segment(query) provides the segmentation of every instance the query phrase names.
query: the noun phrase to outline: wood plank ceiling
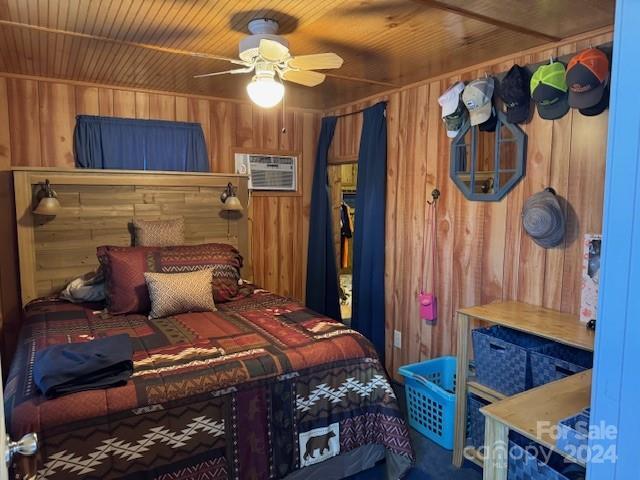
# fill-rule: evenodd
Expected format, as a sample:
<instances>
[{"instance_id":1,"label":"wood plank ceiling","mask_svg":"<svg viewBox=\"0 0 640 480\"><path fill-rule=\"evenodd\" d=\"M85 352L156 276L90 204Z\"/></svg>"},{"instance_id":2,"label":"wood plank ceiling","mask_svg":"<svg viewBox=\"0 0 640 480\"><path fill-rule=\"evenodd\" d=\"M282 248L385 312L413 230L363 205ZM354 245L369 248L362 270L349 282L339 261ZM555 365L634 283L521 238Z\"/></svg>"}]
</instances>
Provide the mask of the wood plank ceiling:
<instances>
[{"instance_id":1,"label":"wood plank ceiling","mask_svg":"<svg viewBox=\"0 0 640 480\"><path fill-rule=\"evenodd\" d=\"M198 52L229 57L237 57L238 41L247 34L246 25L251 18L267 17L278 19L295 55L333 51L345 58L345 64L320 86L312 89L290 85L287 91L289 105L317 108L326 108L545 43L612 24L615 0L572 0L535 2L534 9L530 0L242 0L222 1L200 0L0 0L0 72L14 73L138 88L232 98L246 98L244 87L250 78L233 76L193 79L193 75L228 68L228 62L191 56L186 52Z\"/></svg>"}]
</instances>

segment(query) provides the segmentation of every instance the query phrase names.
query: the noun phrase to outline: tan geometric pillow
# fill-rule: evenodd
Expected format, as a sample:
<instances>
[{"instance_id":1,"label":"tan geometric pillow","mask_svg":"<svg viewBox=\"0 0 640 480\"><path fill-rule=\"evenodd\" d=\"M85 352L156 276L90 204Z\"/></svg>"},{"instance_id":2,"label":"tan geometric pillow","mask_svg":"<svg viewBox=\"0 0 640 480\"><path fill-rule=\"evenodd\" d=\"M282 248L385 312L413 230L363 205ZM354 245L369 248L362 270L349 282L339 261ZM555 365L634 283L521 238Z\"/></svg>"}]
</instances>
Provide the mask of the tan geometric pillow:
<instances>
[{"instance_id":1,"label":"tan geometric pillow","mask_svg":"<svg viewBox=\"0 0 640 480\"><path fill-rule=\"evenodd\" d=\"M212 269L191 272L181 273L161 273L145 272L144 275L151 302L151 310L148 318L159 318L182 313L191 312L216 311L212 291Z\"/></svg>"},{"instance_id":2,"label":"tan geometric pillow","mask_svg":"<svg viewBox=\"0 0 640 480\"><path fill-rule=\"evenodd\" d=\"M157 220L153 221L138 219L133 220L134 233L136 246L150 246L159 247L184 245L184 219L181 217L169 220Z\"/></svg>"}]
</instances>

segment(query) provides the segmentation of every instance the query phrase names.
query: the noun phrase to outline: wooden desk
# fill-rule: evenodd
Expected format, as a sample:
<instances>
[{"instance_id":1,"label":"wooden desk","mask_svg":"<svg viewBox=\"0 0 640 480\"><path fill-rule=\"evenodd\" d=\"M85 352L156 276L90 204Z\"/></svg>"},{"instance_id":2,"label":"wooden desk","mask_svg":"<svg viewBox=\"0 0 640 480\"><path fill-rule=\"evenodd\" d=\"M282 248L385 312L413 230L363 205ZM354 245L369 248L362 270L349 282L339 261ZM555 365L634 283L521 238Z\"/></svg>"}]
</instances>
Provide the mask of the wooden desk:
<instances>
[{"instance_id":1,"label":"wooden desk","mask_svg":"<svg viewBox=\"0 0 640 480\"><path fill-rule=\"evenodd\" d=\"M569 456L565 452L556 449L555 427L561 420L577 413L590 405L592 371L588 370L516 395L482 408L481 412L486 416L484 479L497 480L506 480L507 472L506 457L495 449L495 445L508 444L508 431L513 430L538 443L568 458L575 463L583 463ZM539 422L546 422L542 426Z\"/></svg>"},{"instance_id":2,"label":"wooden desk","mask_svg":"<svg viewBox=\"0 0 640 480\"><path fill-rule=\"evenodd\" d=\"M469 379L468 364L471 356L469 343L471 319L475 318L490 323L500 325L534 335L553 340L560 343L590 351L593 351L594 341L594 332L588 329L576 316L532 305L516 302L502 302L466 308L458 310L457 372L456 415L453 462L459 468L463 463L466 432L467 406L467 393L470 391L479 395L489 402L504 402L505 396L486 388ZM577 413L578 409L564 416Z\"/></svg>"}]
</instances>

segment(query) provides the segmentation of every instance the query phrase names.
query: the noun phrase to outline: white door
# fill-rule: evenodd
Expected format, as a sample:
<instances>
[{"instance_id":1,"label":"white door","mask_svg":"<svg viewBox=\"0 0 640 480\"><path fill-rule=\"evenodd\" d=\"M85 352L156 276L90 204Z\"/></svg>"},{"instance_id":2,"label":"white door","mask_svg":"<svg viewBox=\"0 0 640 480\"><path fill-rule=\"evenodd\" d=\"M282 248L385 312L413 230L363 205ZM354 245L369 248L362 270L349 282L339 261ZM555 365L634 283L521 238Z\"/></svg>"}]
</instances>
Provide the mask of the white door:
<instances>
[{"instance_id":1,"label":"white door","mask_svg":"<svg viewBox=\"0 0 640 480\"><path fill-rule=\"evenodd\" d=\"M0 408L0 453L3 457L0 460L0 480L9 480L8 465L11 461L12 455L32 455L36 453L37 449L37 438L36 434L26 434L23 438L16 442L12 442L7 434L6 429L3 398L4 399L2 380L2 365L0 360L0 401L2 401Z\"/></svg>"}]
</instances>

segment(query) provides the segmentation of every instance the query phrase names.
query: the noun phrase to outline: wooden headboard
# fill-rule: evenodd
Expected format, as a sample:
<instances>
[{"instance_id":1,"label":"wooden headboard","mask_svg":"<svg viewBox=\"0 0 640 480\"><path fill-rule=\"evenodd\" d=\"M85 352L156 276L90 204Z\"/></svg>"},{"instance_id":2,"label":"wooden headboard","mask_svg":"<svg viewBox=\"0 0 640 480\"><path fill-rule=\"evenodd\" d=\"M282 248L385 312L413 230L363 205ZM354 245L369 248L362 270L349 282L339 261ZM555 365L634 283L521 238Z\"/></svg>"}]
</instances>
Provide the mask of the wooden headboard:
<instances>
[{"instance_id":1,"label":"wooden headboard","mask_svg":"<svg viewBox=\"0 0 640 480\"><path fill-rule=\"evenodd\" d=\"M242 175L71 169L17 168L13 170L20 274L21 298L23 305L35 298L59 292L71 280L97 267L96 247L102 245L131 245L131 222L133 218L154 219L185 218L185 243L192 244L214 242L231 243L239 249L245 260L243 278L252 279L252 268L248 224L248 178ZM40 186L48 178L63 208L56 217L44 217L32 213ZM245 208L241 215L222 211L219 196L229 182L236 186L239 198Z\"/></svg>"}]
</instances>

